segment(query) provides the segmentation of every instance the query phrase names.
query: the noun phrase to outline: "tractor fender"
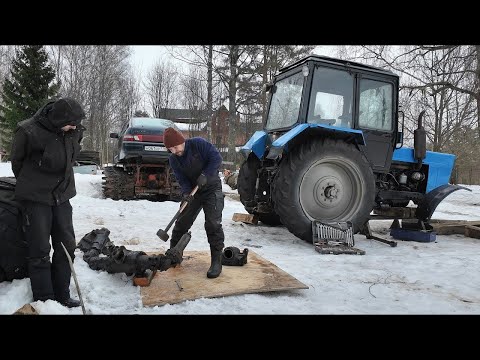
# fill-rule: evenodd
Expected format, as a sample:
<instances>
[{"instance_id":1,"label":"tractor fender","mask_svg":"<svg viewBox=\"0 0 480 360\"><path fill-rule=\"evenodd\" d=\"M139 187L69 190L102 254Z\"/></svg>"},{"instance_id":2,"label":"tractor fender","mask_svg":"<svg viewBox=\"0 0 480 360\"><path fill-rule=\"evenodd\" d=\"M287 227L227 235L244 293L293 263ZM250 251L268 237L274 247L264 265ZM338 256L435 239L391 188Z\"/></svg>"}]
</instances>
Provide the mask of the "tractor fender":
<instances>
[{"instance_id":1,"label":"tractor fender","mask_svg":"<svg viewBox=\"0 0 480 360\"><path fill-rule=\"evenodd\" d=\"M365 140L362 131L354 129L342 127L333 126L324 124L312 124L300 124L284 134L274 141L271 146L270 150L267 156L268 159L275 159L279 157L290 141L301 133L308 129L314 129L314 128L322 130L327 136L335 137L335 136L347 134L353 136L354 141L359 145L365 145Z\"/></svg>"},{"instance_id":2,"label":"tractor fender","mask_svg":"<svg viewBox=\"0 0 480 360\"><path fill-rule=\"evenodd\" d=\"M431 191L426 195L424 199L418 206L416 212L416 216L419 220L426 221L430 219L439 203L450 194L455 191L463 189L463 190L472 191L471 189L462 186L449 184L444 184L435 189Z\"/></svg>"},{"instance_id":3,"label":"tractor fender","mask_svg":"<svg viewBox=\"0 0 480 360\"><path fill-rule=\"evenodd\" d=\"M247 160L249 155L252 151L256 155L258 159L262 158L264 154L266 146L267 132L260 130L255 132L245 145L239 150Z\"/></svg>"}]
</instances>

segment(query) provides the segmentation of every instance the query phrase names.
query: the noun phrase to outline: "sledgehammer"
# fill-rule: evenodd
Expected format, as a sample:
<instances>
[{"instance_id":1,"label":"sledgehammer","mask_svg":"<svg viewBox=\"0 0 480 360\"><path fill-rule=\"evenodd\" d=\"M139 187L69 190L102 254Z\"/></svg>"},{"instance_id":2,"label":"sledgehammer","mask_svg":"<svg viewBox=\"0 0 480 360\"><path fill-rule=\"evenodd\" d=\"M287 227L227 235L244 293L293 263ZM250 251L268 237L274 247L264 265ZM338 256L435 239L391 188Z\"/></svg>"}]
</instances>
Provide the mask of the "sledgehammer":
<instances>
[{"instance_id":1,"label":"sledgehammer","mask_svg":"<svg viewBox=\"0 0 480 360\"><path fill-rule=\"evenodd\" d=\"M184 201L180 208L167 226L165 230L159 229L157 232L157 236L162 240L166 242L169 238L168 231L173 224L188 204L188 202ZM198 184L191 192L189 195L194 196L198 189Z\"/></svg>"}]
</instances>

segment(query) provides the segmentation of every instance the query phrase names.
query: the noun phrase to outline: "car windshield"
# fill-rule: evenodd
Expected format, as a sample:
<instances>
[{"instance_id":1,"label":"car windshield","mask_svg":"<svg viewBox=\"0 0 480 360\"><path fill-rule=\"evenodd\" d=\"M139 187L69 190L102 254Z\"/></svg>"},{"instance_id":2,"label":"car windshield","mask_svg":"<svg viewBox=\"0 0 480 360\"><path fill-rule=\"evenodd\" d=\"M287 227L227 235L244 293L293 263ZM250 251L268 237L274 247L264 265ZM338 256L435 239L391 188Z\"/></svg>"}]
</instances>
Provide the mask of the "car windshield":
<instances>
[{"instance_id":1,"label":"car windshield","mask_svg":"<svg viewBox=\"0 0 480 360\"><path fill-rule=\"evenodd\" d=\"M289 127L296 123L298 119L301 102L302 93L304 81L304 77L302 73L298 72L289 77L283 79L275 83L272 92L273 92L268 116L265 128L267 130L277 129Z\"/></svg>"},{"instance_id":2,"label":"car windshield","mask_svg":"<svg viewBox=\"0 0 480 360\"><path fill-rule=\"evenodd\" d=\"M155 118L133 118L132 121L132 126L137 128L141 127L146 128L159 128L159 127L163 128L170 127L174 126L174 123L170 120Z\"/></svg>"}]
</instances>

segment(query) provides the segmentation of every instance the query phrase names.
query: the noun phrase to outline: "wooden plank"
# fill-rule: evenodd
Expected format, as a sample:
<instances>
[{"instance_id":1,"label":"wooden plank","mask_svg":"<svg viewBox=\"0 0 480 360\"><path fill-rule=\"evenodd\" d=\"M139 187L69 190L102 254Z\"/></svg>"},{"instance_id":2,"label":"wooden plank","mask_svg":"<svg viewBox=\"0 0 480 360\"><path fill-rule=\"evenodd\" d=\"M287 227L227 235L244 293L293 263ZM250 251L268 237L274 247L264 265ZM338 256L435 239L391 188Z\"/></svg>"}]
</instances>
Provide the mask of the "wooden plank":
<instances>
[{"instance_id":1,"label":"wooden plank","mask_svg":"<svg viewBox=\"0 0 480 360\"><path fill-rule=\"evenodd\" d=\"M297 289L309 289L306 285L249 249L247 263L242 266L222 266L222 272L218 278L211 279L207 278L206 273L210 265L210 252L193 251L184 253L184 259L181 265L163 272L158 272L149 286L140 288L143 305L148 307L153 306L177 303L200 298L210 298L252 293L256 293Z\"/></svg>"},{"instance_id":2,"label":"wooden plank","mask_svg":"<svg viewBox=\"0 0 480 360\"><path fill-rule=\"evenodd\" d=\"M232 193L224 192L224 195L234 200L239 201L240 201L240 197L239 194L235 193Z\"/></svg>"},{"instance_id":3,"label":"wooden plank","mask_svg":"<svg viewBox=\"0 0 480 360\"><path fill-rule=\"evenodd\" d=\"M146 276L142 277L133 276L133 284L136 286L149 286L155 275L157 271L158 270L150 271L152 270L147 270L146 272Z\"/></svg>"},{"instance_id":4,"label":"wooden plank","mask_svg":"<svg viewBox=\"0 0 480 360\"><path fill-rule=\"evenodd\" d=\"M432 220L428 223L433 227L433 230L439 235L447 235L456 234L465 235L465 230L466 226L480 226L480 221L470 221L448 220Z\"/></svg>"},{"instance_id":5,"label":"wooden plank","mask_svg":"<svg viewBox=\"0 0 480 360\"><path fill-rule=\"evenodd\" d=\"M434 231L439 235L444 235L459 234L464 235L465 230L465 225L461 224L431 224L433 228Z\"/></svg>"},{"instance_id":6,"label":"wooden plank","mask_svg":"<svg viewBox=\"0 0 480 360\"><path fill-rule=\"evenodd\" d=\"M454 220L436 219L432 219L428 222L431 224L436 224L455 225L475 225L480 226L480 220L469 220L471 221L463 220Z\"/></svg>"},{"instance_id":7,"label":"wooden plank","mask_svg":"<svg viewBox=\"0 0 480 360\"><path fill-rule=\"evenodd\" d=\"M465 225L465 231L464 235L468 237L480 239L480 228L479 226L469 225Z\"/></svg>"},{"instance_id":8,"label":"wooden plank","mask_svg":"<svg viewBox=\"0 0 480 360\"><path fill-rule=\"evenodd\" d=\"M257 224L258 222L258 216L256 215L250 214L234 213L232 219L234 221L238 222L242 222L252 224Z\"/></svg>"}]
</instances>

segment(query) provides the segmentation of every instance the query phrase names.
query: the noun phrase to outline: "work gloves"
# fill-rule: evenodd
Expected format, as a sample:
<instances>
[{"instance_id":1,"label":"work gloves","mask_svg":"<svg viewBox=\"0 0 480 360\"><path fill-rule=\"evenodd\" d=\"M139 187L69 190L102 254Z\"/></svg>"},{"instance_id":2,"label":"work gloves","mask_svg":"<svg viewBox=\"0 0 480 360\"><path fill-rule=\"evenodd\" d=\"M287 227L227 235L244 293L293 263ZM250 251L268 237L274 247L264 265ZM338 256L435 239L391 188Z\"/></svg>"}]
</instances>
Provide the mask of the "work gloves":
<instances>
[{"instance_id":1,"label":"work gloves","mask_svg":"<svg viewBox=\"0 0 480 360\"><path fill-rule=\"evenodd\" d=\"M197 178L196 184L197 183L198 188L200 189L207 184L207 179L206 175L202 174ZM193 201L194 197L195 196L185 193L182 197L182 202L186 202L189 204Z\"/></svg>"},{"instance_id":2,"label":"work gloves","mask_svg":"<svg viewBox=\"0 0 480 360\"><path fill-rule=\"evenodd\" d=\"M185 193L186 194L183 194L182 200L183 202L187 202L189 204L193 201L194 197L193 195Z\"/></svg>"},{"instance_id":3,"label":"work gloves","mask_svg":"<svg viewBox=\"0 0 480 360\"><path fill-rule=\"evenodd\" d=\"M207 179L206 175L202 173L197 179L197 184L199 188L200 189L207 184Z\"/></svg>"}]
</instances>

